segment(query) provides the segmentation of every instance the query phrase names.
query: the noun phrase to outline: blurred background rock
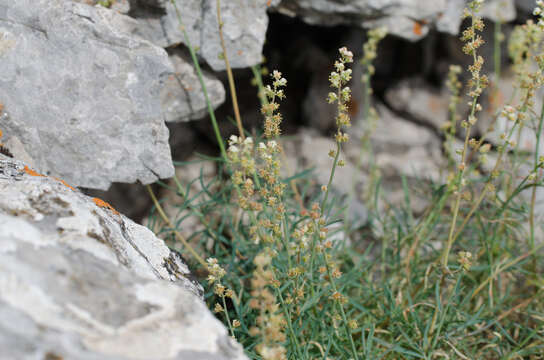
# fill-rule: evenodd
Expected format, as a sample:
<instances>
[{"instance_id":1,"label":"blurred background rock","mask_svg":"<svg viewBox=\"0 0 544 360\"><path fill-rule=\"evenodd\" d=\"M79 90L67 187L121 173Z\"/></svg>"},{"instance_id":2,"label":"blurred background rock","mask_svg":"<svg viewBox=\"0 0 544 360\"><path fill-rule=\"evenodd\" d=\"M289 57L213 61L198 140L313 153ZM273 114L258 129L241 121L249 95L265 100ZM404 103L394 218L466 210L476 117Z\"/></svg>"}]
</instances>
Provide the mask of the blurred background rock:
<instances>
[{"instance_id":1,"label":"blurred background rock","mask_svg":"<svg viewBox=\"0 0 544 360\"><path fill-rule=\"evenodd\" d=\"M287 97L282 104L284 135L296 135L288 141L301 142L296 148L308 147L325 158L330 146L327 140L334 129L334 108L324 101L329 90L328 77L337 48L347 46L360 59L368 28L388 26L389 35L380 43L373 82L374 93L372 100L380 116L378 127L372 138L379 168L392 202L400 201L401 196L395 194L401 174L414 181L438 179L440 165L445 161L439 129L447 118L448 91L444 87L449 64L466 65L470 59L462 54L458 34L463 25L460 19L465 0L382 0L333 1L329 0L231 0L221 1L227 52L234 70L243 124L250 133L261 127L262 118L251 66L260 64L263 68L280 70L288 80ZM161 117L169 129L169 143L173 162L183 161L201 154L214 156L218 153L201 88L180 30L174 7L170 0L78 0L78 6L101 19L108 18L109 30L122 32L128 39L148 40L156 47L166 49L172 69L161 75L162 92L147 94L161 103L162 113L151 116ZM236 131L230 98L217 30L215 0L184 0L177 3L191 41L197 52L224 139ZM123 178L104 171L105 180L95 187L92 181L77 182L90 194L102 197L135 221L142 222L152 207L144 188L137 184L126 184L137 179L146 183L152 182L153 177L127 173ZM496 24L501 23L501 33L508 35L514 25L521 23L531 16L533 0L489 0L484 9L486 20L484 58L493 59ZM354 64L353 99L350 108L354 123L352 140L346 150L348 159L355 163L364 122L361 113L362 86L360 81L361 65ZM501 105L511 86L512 77L506 70L508 66L506 43L500 45L502 76L499 82L499 95L492 99L487 92L486 101L495 108ZM24 148L25 136L17 134L18 125L11 125L7 134L19 157L35 158L37 151ZM150 169L151 173L163 177L171 175L165 163L171 161L161 153L161 163ZM56 176L55 159L33 163L42 171ZM292 153L300 158L293 166L318 166L300 150ZM364 182L369 176L368 169L353 167L354 176ZM485 63L485 72L491 74L495 71L493 61ZM13 118L10 112L18 103L6 104L5 111ZM86 31L105 32L94 24ZM90 148L91 153L105 150Z\"/></svg>"}]
</instances>

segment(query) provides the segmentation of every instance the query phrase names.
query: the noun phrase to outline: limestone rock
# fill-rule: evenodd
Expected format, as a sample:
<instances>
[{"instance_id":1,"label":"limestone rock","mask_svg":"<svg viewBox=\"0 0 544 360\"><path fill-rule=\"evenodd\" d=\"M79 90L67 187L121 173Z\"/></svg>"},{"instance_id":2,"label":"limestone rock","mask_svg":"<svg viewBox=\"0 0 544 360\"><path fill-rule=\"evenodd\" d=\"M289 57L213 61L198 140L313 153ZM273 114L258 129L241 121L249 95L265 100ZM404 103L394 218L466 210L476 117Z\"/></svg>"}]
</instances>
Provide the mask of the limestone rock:
<instances>
[{"instance_id":1,"label":"limestone rock","mask_svg":"<svg viewBox=\"0 0 544 360\"><path fill-rule=\"evenodd\" d=\"M290 172L282 175L285 177L292 176L303 169L314 169L312 173L314 177L318 190L322 186L328 184L331 169L333 162L328 155L329 150L337 148L333 138L320 135L315 129L306 128L302 128L297 136L291 140L284 143L284 150L286 154L287 164L287 170ZM365 206L356 195L367 182L367 174L357 169L356 163L351 161L349 158L342 157L345 162L345 166L337 168L336 173L330 190L331 198L336 197L344 204L348 199L349 195L354 188L356 193L349 204L347 216L349 217L352 227L358 227L364 225L368 218L368 212Z\"/></svg>"},{"instance_id":2,"label":"limestone rock","mask_svg":"<svg viewBox=\"0 0 544 360\"><path fill-rule=\"evenodd\" d=\"M482 99L482 105L484 109L478 116L478 120L476 127L480 134L485 134L493 122L495 118L497 118L492 131L487 135L486 139L496 145L502 144L501 135L508 133L513 123L500 115L500 111L507 105L517 105L523 102L520 92L515 90L515 76L510 72L505 72L497 84L497 91L490 89L483 94ZM540 142L540 148L536 149L536 138L535 131L537 124L537 119L533 124L527 121L527 125L523 127L518 139L517 129L511 140L519 141L519 150L532 153L536 150L541 154L544 152L544 143ZM533 105L529 107L528 114L536 114L535 117L539 115L543 106L544 89L537 90Z\"/></svg>"},{"instance_id":3,"label":"limestone rock","mask_svg":"<svg viewBox=\"0 0 544 360\"><path fill-rule=\"evenodd\" d=\"M168 142L168 131L161 116L160 91L164 81L173 70L164 50L146 41L130 36L130 29L137 25L135 20L109 9L61 0L0 0L0 100L10 117L4 115L0 124L5 136L4 141L21 144L23 149L15 156L30 158L33 165L43 172L64 178L74 185L92 188L106 189L113 182L136 182L151 183L158 179L172 176L174 172Z\"/></svg>"},{"instance_id":4,"label":"limestone rock","mask_svg":"<svg viewBox=\"0 0 544 360\"><path fill-rule=\"evenodd\" d=\"M517 0L516 3L516 7L520 10L526 13L531 14L533 14L532 13L536 6L536 1L534 0Z\"/></svg>"},{"instance_id":5,"label":"limestone rock","mask_svg":"<svg viewBox=\"0 0 544 360\"><path fill-rule=\"evenodd\" d=\"M417 213L422 212L427 205L427 194L418 194L422 182L443 180L441 170L445 161L442 156L440 140L432 130L404 119L393 112L383 105L379 104L376 107L379 117L374 130L370 130L367 123L355 118L353 127L349 130L350 139L345 146L346 156L354 163L358 161L361 153L361 138L371 131L370 138L373 154L373 158L382 181L381 185L384 197L389 203L399 205L404 203L404 194L401 180L401 176L405 176L409 185L417 190L412 194L411 206L413 211ZM364 154L362 161L364 171L370 171L368 164L368 154ZM383 203L377 205L383 208Z\"/></svg>"},{"instance_id":6,"label":"limestone rock","mask_svg":"<svg viewBox=\"0 0 544 360\"><path fill-rule=\"evenodd\" d=\"M424 83L421 79L414 78L403 81L391 88L386 93L386 98L390 106L399 112L403 112L418 121L429 125L439 130L448 120L448 111L449 95L444 90L432 88Z\"/></svg>"},{"instance_id":7,"label":"limestone rock","mask_svg":"<svg viewBox=\"0 0 544 360\"><path fill-rule=\"evenodd\" d=\"M466 0L360 0L348 1L326 0L283 0L275 10L288 15L299 16L307 23L329 26L343 24L371 28L381 26L386 26L391 34L414 41L426 36L431 27L435 27L440 31L457 34L461 23L461 15L466 3ZM495 9L500 7L502 20L509 21L515 19L516 13L513 0L491 0L489 4L482 10L484 15L493 19L496 15Z\"/></svg>"},{"instance_id":8,"label":"limestone rock","mask_svg":"<svg viewBox=\"0 0 544 360\"><path fill-rule=\"evenodd\" d=\"M175 73L169 76L164 87L161 92L161 98L163 115L165 121L170 122L186 121L198 119L204 117L207 113L207 105L196 71L186 50L176 48L171 51L170 59L174 65ZM222 104L225 100L225 91L222 83L207 71L203 71L203 75L209 98L214 108Z\"/></svg>"},{"instance_id":9,"label":"limestone rock","mask_svg":"<svg viewBox=\"0 0 544 360\"><path fill-rule=\"evenodd\" d=\"M180 359L209 360L246 359L240 346L229 337L225 328L210 312L200 298L202 287L187 278L189 274L187 267L178 255L170 250L146 228L136 224L99 201L86 196L57 179L41 176L20 162L0 156L0 346L2 359L112 359Z\"/></svg>"},{"instance_id":10,"label":"limestone rock","mask_svg":"<svg viewBox=\"0 0 544 360\"><path fill-rule=\"evenodd\" d=\"M511 0L493 0L484 2L481 12L482 16L489 19L493 21L498 21L507 22L515 20L517 15L516 8L516 4Z\"/></svg>"},{"instance_id":11,"label":"limestone rock","mask_svg":"<svg viewBox=\"0 0 544 360\"><path fill-rule=\"evenodd\" d=\"M401 175L418 178L422 180L427 179L437 180L440 176L440 165L442 160L440 140L431 130L403 119L384 106L378 105L377 110L380 117L375 130L371 136L375 160L383 175L389 177L397 177ZM360 148L357 140L364 134L363 124L359 121L352 127L353 141L347 143L346 150L351 158L359 155Z\"/></svg>"},{"instance_id":12,"label":"limestone rock","mask_svg":"<svg viewBox=\"0 0 544 360\"><path fill-rule=\"evenodd\" d=\"M183 188L183 192L187 192L185 196L181 196L173 191L167 190L161 193L161 201L164 211L172 221L173 223L177 224L178 230L186 239L198 239L198 234L206 230L201 220L196 216L191 216L189 206L195 208L204 213L208 222L210 217L214 218L213 212L218 209L204 204L212 202L209 195L219 191L217 182L213 181L217 174L216 163L212 161L199 159L198 157L190 157L184 165L176 168L176 178ZM155 231L160 231L155 226L159 225L153 217L149 217L144 220L144 224ZM176 249L182 250L182 245L178 241L170 245ZM172 189L176 189L178 185L175 180L169 180L169 184ZM200 245L198 241L192 241L193 247L198 250ZM203 251L207 251L211 249L200 249ZM186 202L190 198L190 203Z\"/></svg>"},{"instance_id":13,"label":"limestone rock","mask_svg":"<svg viewBox=\"0 0 544 360\"><path fill-rule=\"evenodd\" d=\"M224 24L223 31L230 63L233 68L240 68L247 67L260 63L262 59L262 49L268 24L268 17L266 13L269 6L276 4L280 0L257 0L253 1L237 0L221 1L222 20ZM176 4L182 17L183 24L188 33L191 44L198 49L198 54L215 70L225 70L224 60L220 58L222 51L219 38L216 8L216 0L177 0ZM137 19L140 25L132 30L137 34L161 47L171 47L182 43L186 45L175 7L170 1L158 0L135 0L130 14Z\"/></svg>"},{"instance_id":14,"label":"limestone rock","mask_svg":"<svg viewBox=\"0 0 544 360\"><path fill-rule=\"evenodd\" d=\"M109 0L109 6L108 8L115 11L125 14L128 14L130 10L130 4L129 0ZM100 0L70 0L76 2L83 3L89 5L99 5L101 2ZM108 2L108 1L101 0L103 4Z\"/></svg>"}]
</instances>

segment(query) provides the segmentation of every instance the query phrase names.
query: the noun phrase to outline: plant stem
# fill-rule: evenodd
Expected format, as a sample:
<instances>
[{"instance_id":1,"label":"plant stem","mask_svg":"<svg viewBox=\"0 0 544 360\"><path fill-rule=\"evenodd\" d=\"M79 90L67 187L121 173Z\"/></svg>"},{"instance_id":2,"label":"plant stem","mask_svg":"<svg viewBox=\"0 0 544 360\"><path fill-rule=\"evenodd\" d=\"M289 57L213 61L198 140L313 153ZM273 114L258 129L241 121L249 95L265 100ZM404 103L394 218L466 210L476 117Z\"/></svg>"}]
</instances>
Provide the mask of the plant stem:
<instances>
[{"instance_id":1,"label":"plant stem","mask_svg":"<svg viewBox=\"0 0 544 360\"><path fill-rule=\"evenodd\" d=\"M472 206L459 228L451 240L452 244L459 236L466 225L483 200L489 189L488 186L491 182L494 177L490 176L483 189L478 199ZM517 126L521 122L516 121L510 130L505 139L503 147L499 154L499 156L492 171L491 170L491 175L498 170L507 147L510 140ZM525 112L528 106L529 96L527 95L523 103L522 112Z\"/></svg>"},{"instance_id":2,"label":"plant stem","mask_svg":"<svg viewBox=\"0 0 544 360\"><path fill-rule=\"evenodd\" d=\"M353 338L351 329L349 325L345 311L343 305L339 300L335 300L340 310L346 332L350 341L351 349L355 360L359 359ZM328 277L329 275L330 282L334 292L338 294L338 290L333 277L330 266L326 258L326 256L323 252L323 260L326 266Z\"/></svg>"},{"instance_id":3,"label":"plant stem","mask_svg":"<svg viewBox=\"0 0 544 360\"><path fill-rule=\"evenodd\" d=\"M282 306L283 311L284 310L290 335L291 335L292 340L294 343L296 351L298 355L298 359L303 359L301 349L296 336L292 325L291 316L289 311L285 303L282 295L279 289L280 288L275 287L278 297Z\"/></svg>"},{"instance_id":4,"label":"plant stem","mask_svg":"<svg viewBox=\"0 0 544 360\"><path fill-rule=\"evenodd\" d=\"M341 143L337 139L336 144L337 146L332 168L330 174L329 179L323 200L321 204L321 215L323 215L325 211L325 207L334 176L338 161L341 150ZM341 112L342 101L341 90L341 86L337 90L338 104L338 116Z\"/></svg>"},{"instance_id":5,"label":"plant stem","mask_svg":"<svg viewBox=\"0 0 544 360\"><path fill-rule=\"evenodd\" d=\"M501 20L496 20L494 24L494 66L495 78L495 82L498 83L501 75L501 36L502 38L501 29L502 24Z\"/></svg>"},{"instance_id":6,"label":"plant stem","mask_svg":"<svg viewBox=\"0 0 544 360\"><path fill-rule=\"evenodd\" d=\"M237 99L237 94L234 79L229 61L223 34L223 28L224 24L222 20L221 15L220 0L216 0L217 13L217 17L219 29L219 33L220 41L223 53L223 58L225 63L228 79L234 112L235 117L239 133L242 140L245 139L244 131L242 123Z\"/></svg>"},{"instance_id":7,"label":"plant stem","mask_svg":"<svg viewBox=\"0 0 544 360\"><path fill-rule=\"evenodd\" d=\"M471 127L470 123L466 129L466 133L464 145L462 153L461 162L463 168L459 172L456 183L457 183L457 191L451 224L447 243L442 256L442 267L447 270L448 259L451 248L455 239L454 236L457 218L459 210L461 197L462 195L461 189L462 183L465 167L465 161L470 135L470 131ZM473 99L473 105L471 113L471 116L473 116L475 111L475 106L477 99Z\"/></svg>"},{"instance_id":8,"label":"plant stem","mask_svg":"<svg viewBox=\"0 0 544 360\"><path fill-rule=\"evenodd\" d=\"M147 185L146 187L157 210L157 211L162 219L168 226L178 239L187 249L200 264L206 268L207 268L207 264L204 260L190 245L187 241L176 229L168 217L165 213L162 207L156 197L150 185Z\"/></svg>"},{"instance_id":9,"label":"plant stem","mask_svg":"<svg viewBox=\"0 0 544 360\"><path fill-rule=\"evenodd\" d=\"M456 223L459 210L462 193L461 190L466 164L465 164L471 129L472 125L470 121L474 116L476 111L476 107L479 96L477 93L476 95L472 97L472 104L469 119L466 123L467 125L465 129L466 134L461 159L461 167L456 180L457 192L453 213L448 239L447 243L442 256L442 265L443 269L447 270L448 260L450 251L455 239L453 236L455 232ZM474 31L474 27L475 23L473 14L472 21L473 32L471 41L474 42L475 38ZM472 52L474 64L478 62L475 48ZM476 83L476 90L480 89L480 79L478 76Z\"/></svg>"},{"instance_id":10,"label":"plant stem","mask_svg":"<svg viewBox=\"0 0 544 360\"><path fill-rule=\"evenodd\" d=\"M202 89L207 105L208 111L212 124L217 141L220 148L221 154L225 162L227 159L227 155L225 147L224 142L220 133L213 107L208 94L207 88L205 84L200 66L195 52L193 46L192 46L187 33L184 27L181 15L176 3L176 0L170 0L174 7L177 15L180 26L181 27L185 42L190 52L191 57L193 61Z\"/></svg>"},{"instance_id":11,"label":"plant stem","mask_svg":"<svg viewBox=\"0 0 544 360\"><path fill-rule=\"evenodd\" d=\"M536 193L537 187L535 186L532 190L531 198L530 211L530 219L529 217L530 228L529 249L534 249L535 245L535 232L534 215L534 211L536 199ZM540 115L539 122L536 134L536 143L534 157L534 168L538 170L539 159L539 155L541 135L543 129L544 117L544 104L543 104ZM533 272L537 273L536 272L536 258L533 254ZM537 174L535 181L535 183L538 179L538 174Z\"/></svg>"},{"instance_id":12,"label":"plant stem","mask_svg":"<svg viewBox=\"0 0 544 360\"><path fill-rule=\"evenodd\" d=\"M258 92L258 97L261 104L262 105L266 105L268 102L266 97L264 93L264 87L261 74L261 69L259 65L255 65L251 67L255 80L257 84Z\"/></svg>"},{"instance_id":13,"label":"plant stem","mask_svg":"<svg viewBox=\"0 0 544 360\"><path fill-rule=\"evenodd\" d=\"M224 295L221 296L223 307L223 309L231 334L232 337L235 338L234 331L232 324L229 317L226 304L225 297Z\"/></svg>"}]
</instances>

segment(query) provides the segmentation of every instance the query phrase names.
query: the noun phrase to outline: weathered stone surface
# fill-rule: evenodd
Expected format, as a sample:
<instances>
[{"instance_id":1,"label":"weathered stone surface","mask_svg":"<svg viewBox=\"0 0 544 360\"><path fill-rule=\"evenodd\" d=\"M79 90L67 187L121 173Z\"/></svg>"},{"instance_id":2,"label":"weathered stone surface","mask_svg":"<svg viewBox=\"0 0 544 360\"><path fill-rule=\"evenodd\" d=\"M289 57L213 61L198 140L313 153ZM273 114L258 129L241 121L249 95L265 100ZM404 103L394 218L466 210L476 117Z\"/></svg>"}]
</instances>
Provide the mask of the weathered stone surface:
<instances>
[{"instance_id":1,"label":"weathered stone surface","mask_svg":"<svg viewBox=\"0 0 544 360\"><path fill-rule=\"evenodd\" d=\"M517 0L516 3L516 7L522 11L528 13L532 13L536 6L536 1L534 0Z\"/></svg>"},{"instance_id":2,"label":"weathered stone surface","mask_svg":"<svg viewBox=\"0 0 544 360\"><path fill-rule=\"evenodd\" d=\"M441 177L441 168L445 161L442 156L440 140L433 131L402 118L394 113L383 105L379 104L376 107L380 117L375 126L374 131L370 130L368 124L360 119L354 119L354 124L349 131L350 139L344 147L347 158L354 163L358 163L361 152L361 138L371 131L370 140L372 146L373 160L381 178L381 186L384 198L391 204L404 204L405 198L401 180L401 176L406 176L409 185L416 189L421 188L420 184L424 181L439 181ZM416 190L412 195L411 204L412 210L418 213L422 212L427 205L426 194L419 194ZM362 160L362 169L366 172L370 171L368 153L364 153ZM380 200L378 206L383 209L384 203Z\"/></svg>"},{"instance_id":3,"label":"weathered stone surface","mask_svg":"<svg viewBox=\"0 0 544 360\"><path fill-rule=\"evenodd\" d=\"M333 162L328 155L329 150L337 148L333 138L320 135L315 129L306 128L302 128L299 132L296 137L284 143L284 148L286 155L287 163L285 177L292 176L302 169L312 168L318 190L324 185L328 184L331 169ZM347 216L350 220L351 227L358 227L364 225L368 218L368 211L357 195L360 191L367 181L367 174L357 169L356 164L346 157L342 157L345 162L345 166L338 167L330 191L331 197L337 197L341 203L346 203L350 194L354 197L349 204Z\"/></svg>"},{"instance_id":4,"label":"weathered stone surface","mask_svg":"<svg viewBox=\"0 0 544 360\"><path fill-rule=\"evenodd\" d=\"M210 222L209 218L214 216L207 213L210 208L203 204L210 201L209 195L219 191L217 182L213 182L214 177L217 175L216 162L200 159L197 157L192 157L187 159L187 163L182 166L176 168L176 178L183 187L183 191L189 191L185 196L181 196L173 191L167 190L160 194L163 208L164 211L173 222L177 224L178 230L185 238L195 238L195 234L199 233L205 230L205 226L197 216L191 216L189 206L198 209L202 212L206 208L206 216ZM150 217L144 220L144 224L153 230L158 232L159 228L153 228L158 224ZM178 186L175 180L170 180L169 185L175 190ZM176 249L182 250L182 244L178 242L171 245ZM200 246L199 241L193 241L193 245L196 250ZM190 204L186 203L187 199L191 199ZM205 190L203 184L207 187Z\"/></svg>"},{"instance_id":5,"label":"weathered stone surface","mask_svg":"<svg viewBox=\"0 0 544 360\"><path fill-rule=\"evenodd\" d=\"M194 120L204 117L207 113L207 104L195 69L193 66L187 50L176 48L171 51L170 58L174 66L175 72L167 78L165 86L161 91L161 101L164 120L174 122ZM209 98L214 108L222 104L225 100L225 91L222 83L207 71L203 71L203 75Z\"/></svg>"},{"instance_id":6,"label":"weathered stone surface","mask_svg":"<svg viewBox=\"0 0 544 360\"><path fill-rule=\"evenodd\" d=\"M378 105L377 110L380 117L371 138L376 163L385 177L396 177L404 175L421 179L430 179L437 180L440 175L440 165L442 160L440 139L430 130L401 118L382 105ZM350 130L352 138L345 146L348 156L353 159L357 159L360 152L360 143L357 139L361 138L367 130L363 123L358 120Z\"/></svg>"},{"instance_id":7,"label":"weathered stone surface","mask_svg":"<svg viewBox=\"0 0 544 360\"><path fill-rule=\"evenodd\" d=\"M227 51L231 66L235 68L247 67L260 63L262 59L262 49L268 24L268 18L266 12L269 6L276 4L280 0L257 0L253 1L237 0L221 1L222 18L224 25L223 30ZM177 0L176 4L182 17L183 24L188 33L191 44L198 49L198 54L215 70L225 70L225 62L219 57L222 52L218 31L216 0ZM131 15L138 19L139 26L132 30L137 34L162 47L170 47L185 42L175 7L170 1L144 0L135 0L131 10Z\"/></svg>"},{"instance_id":8,"label":"weathered stone surface","mask_svg":"<svg viewBox=\"0 0 544 360\"><path fill-rule=\"evenodd\" d=\"M499 21L506 22L513 21L516 17L517 14L516 9L515 1L511 0L492 0L490 1L485 1L482 8L481 13L482 16L489 19L493 21Z\"/></svg>"},{"instance_id":9,"label":"weathered stone surface","mask_svg":"<svg viewBox=\"0 0 544 360\"><path fill-rule=\"evenodd\" d=\"M491 124L493 124L493 131L487 134L486 139L496 145L502 144L501 135L508 133L513 123L499 114L505 105L513 105L522 104L524 100L520 94L520 90L516 91L515 75L510 72L505 72L497 84L497 91L490 89L483 94L482 101L484 110L478 114L478 121L476 127L481 134L486 134ZM519 143L519 150L532 153L537 150L541 155L544 151L544 143L540 142L540 148L536 150L536 139L534 126L529 123L520 130L519 139L517 129L511 139ZM538 89L534 98L532 106L528 106L528 114L540 114L543 104L544 89Z\"/></svg>"},{"instance_id":10,"label":"weathered stone surface","mask_svg":"<svg viewBox=\"0 0 544 360\"><path fill-rule=\"evenodd\" d=\"M424 123L439 129L448 121L448 111L449 95L444 90L432 88L421 79L417 78L413 78L401 82L394 87L390 88L386 93L386 99L388 103L395 111L405 113L417 121Z\"/></svg>"},{"instance_id":11,"label":"weathered stone surface","mask_svg":"<svg viewBox=\"0 0 544 360\"><path fill-rule=\"evenodd\" d=\"M18 1L0 0L0 99L9 115L3 119L0 125L5 135L4 141L21 144L23 151L14 155L31 158L33 165L41 171L63 178L77 186L105 189L113 182L136 182L151 183L160 178L171 177L174 173L168 143L168 131L160 115L161 109L159 93L164 80L172 71L166 52L146 41L131 36L128 31L137 24L135 20L111 10L63 0L24 0Z\"/></svg>"},{"instance_id":12,"label":"weathered stone surface","mask_svg":"<svg viewBox=\"0 0 544 360\"><path fill-rule=\"evenodd\" d=\"M440 31L457 34L461 23L461 16L466 0L362 0L346 1L324 0L285 0L275 9L284 14L301 17L305 22L312 24L329 25L347 24L369 28L381 26L386 26L391 34L411 40L417 40L427 35L430 28L434 26ZM502 20L507 21L513 20L516 15L513 0L491 0L489 4L482 10L484 15L494 19L496 15L495 9L500 7Z\"/></svg>"},{"instance_id":13,"label":"weathered stone surface","mask_svg":"<svg viewBox=\"0 0 544 360\"><path fill-rule=\"evenodd\" d=\"M130 10L130 4L129 0L110 0L109 3L109 9L125 14L127 14ZM89 5L99 5L101 2L100 0L70 0L76 2L83 3ZM108 3L108 1L106 1L102 0L102 5Z\"/></svg>"},{"instance_id":14,"label":"weathered stone surface","mask_svg":"<svg viewBox=\"0 0 544 360\"><path fill-rule=\"evenodd\" d=\"M0 346L2 359L180 359L209 360L246 359L240 346L232 341L223 325L212 315L199 297L201 290L199 285L187 279L188 269L179 256L169 250L152 232L53 178L38 176L19 162L8 160L0 154Z\"/></svg>"}]
</instances>

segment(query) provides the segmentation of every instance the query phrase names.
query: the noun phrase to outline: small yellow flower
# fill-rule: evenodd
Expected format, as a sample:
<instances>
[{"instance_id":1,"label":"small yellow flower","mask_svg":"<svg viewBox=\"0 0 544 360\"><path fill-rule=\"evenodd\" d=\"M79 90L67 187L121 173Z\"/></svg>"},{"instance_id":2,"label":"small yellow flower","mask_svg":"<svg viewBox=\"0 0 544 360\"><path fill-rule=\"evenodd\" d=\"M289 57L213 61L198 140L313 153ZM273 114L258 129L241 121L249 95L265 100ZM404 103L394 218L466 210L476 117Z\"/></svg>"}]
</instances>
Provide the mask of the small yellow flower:
<instances>
[{"instance_id":1,"label":"small yellow flower","mask_svg":"<svg viewBox=\"0 0 544 360\"><path fill-rule=\"evenodd\" d=\"M214 308L214 312L217 313L223 312L224 309L223 308L221 304L217 303L216 303Z\"/></svg>"}]
</instances>

